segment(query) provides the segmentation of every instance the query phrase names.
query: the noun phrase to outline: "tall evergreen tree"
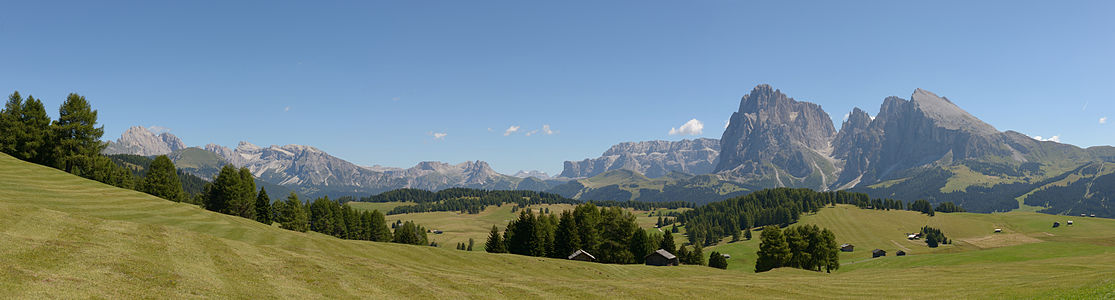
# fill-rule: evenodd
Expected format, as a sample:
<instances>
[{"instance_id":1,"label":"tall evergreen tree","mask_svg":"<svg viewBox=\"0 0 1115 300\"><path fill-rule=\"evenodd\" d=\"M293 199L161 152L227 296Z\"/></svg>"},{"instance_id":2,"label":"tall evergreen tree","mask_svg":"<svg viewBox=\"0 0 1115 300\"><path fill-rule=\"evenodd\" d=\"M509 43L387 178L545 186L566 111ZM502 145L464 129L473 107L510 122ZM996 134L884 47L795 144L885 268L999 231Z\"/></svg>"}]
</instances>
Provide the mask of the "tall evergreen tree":
<instances>
[{"instance_id":1,"label":"tall evergreen tree","mask_svg":"<svg viewBox=\"0 0 1115 300\"><path fill-rule=\"evenodd\" d=\"M755 272L764 272L775 268L782 267L788 261L790 254L790 249L788 244L780 229L775 225L763 227L760 238L761 240L756 261Z\"/></svg>"},{"instance_id":2,"label":"tall evergreen tree","mask_svg":"<svg viewBox=\"0 0 1115 300\"><path fill-rule=\"evenodd\" d=\"M632 254L635 259L642 259L652 251L653 251L650 247L647 234L645 230L641 228L637 228L633 233L629 240L629 250Z\"/></svg>"},{"instance_id":3,"label":"tall evergreen tree","mask_svg":"<svg viewBox=\"0 0 1115 300\"><path fill-rule=\"evenodd\" d=\"M601 216L600 211L595 205L590 203L579 205L573 210L574 218L581 246L580 248L591 253L598 253L598 248L601 242L600 223Z\"/></svg>"},{"instance_id":4,"label":"tall evergreen tree","mask_svg":"<svg viewBox=\"0 0 1115 300\"><path fill-rule=\"evenodd\" d=\"M467 251L473 251L474 244L474 240L473 238L469 238L468 243L466 250Z\"/></svg>"},{"instance_id":5,"label":"tall evergreen tree","mask_svg":"<svg viewBox=\"0 0 1115 300\"><path fill-rule=\"evenodd\" d=\"M240 177L236 168L230 164L222 167L218 174L207 188L207 196L205 200L204 207L209 210L222 213L229 214L232 212L231 205L240 194Z\"/></svg>"},{"instance_id":6,"label":"tall evergreen tree","mask_svg":"<svg viewBox=\"0 0 1115 300\"><path fill-rule=\"evenodd\" d=\"M144 178L141 187L141 191L165 199L175 201L181 201L184 194L182 189L181 182L178 177L176 168L172 161L165 155L160 155L152 161Z\"/></svg>"},{"instance_id":7,"label":"tall evergreen tree","mask_svg":"<svg viewBox=\"0 0 1115 300\"><path fill-rule=\"evenodd\" d=\"M507 250L497 227L493 225L491 229L489 237L485 245L486 249L485 250L490 253L507 253Z\"/></svg>"},{"instance_id":8,"label":"tall evergreen tree","mask_svg":"<svg viewBox=\"0 0 1115 300\"><path fill-rule=\"evenodd\" d=\"M677 251L675 244L674 238L670 230L666 230L660 243L659 248L676 255Z\"/></svg>"},{"instance_id":9,"label":"tall evergreen tree","mask_svg":"<svg viewBox=\"0 0 1115 300\"><path fill-rule=\"evenodd\" d=\"M236 197L231 203L230 201L231 214L251 219L255 219L255 214L256 188L253 176L248 168L244 167L239 170L238 174L240 178Z\"/></svg>"},{"instance_id":10,"label":"tall evergreen tree","mask_svg":"<svg viewBox=\"0 0 1115 300\"><path fill-rule=\"evenodd\" d=\"M21 119L22 115L23 99L19 92L15 91L9 97L4 107L0 112L0 152L9 154L17 158L24 159L17 154L20 142L24 135L24 131Z\"/></svg>"},{"instance_id":11,"label":"tall evergreen tree","mask_svg":"<svg viewBox=\"0 0 1115 300\"><path fill-rule=\"evenodd\" d=\"M693 250L690 254L691 256L690 260L692 264L697 265L705 265L705 258L703 252L702 245L696 243Z\"/></svg>"},{"instance_id":12,"label":"tall evergreen tree","mask_svg":"<svg viewBox=\"0 0 1115 300\"><path fill-rule=\"evenodd\" d=\"M100 140L104 131L103 127L96 127L97 119L97 111L93 109L83 96L71 93L62 104L59 110L59 118L52 125L53 136L57 142L54 148L55 167L72 173L74 167L82 157L93 157L98 155L105 145Z\"/></svg>"},{"instance_id":13,"label":"tall evergreen tree","mask_svg":"<svg viewBox=\"0 0 1115 300\"><path fill-rule=\"evenodd\" d=\"M272 208L271 201L265 189L266 188L261 188L256 198L255 208L256 210L256 220L264 224L270 225L272 221L271 217L273 214Z\"/></svg>"},{"instance_id":14,"label":"tall evergreen tree","mask_svg":"<svg viewBox=\"0 0 1115 300\"><path fill-rule=\"evenodd\" d=\"M826 273L839 269L840 265L839 260L839 247L837 244L835 234L827 228L822 231L823 242L822 251L824 251L824 259L823 263Z\"/></svg>"},{"instance_id":15,"label":"tall evergreen tree","mask_svg":"<svg viewBox=\"0 0 1115 300\"><path fill-rule=\"evenodd\" d=\"M386 224L385 215L378 210L374 210L371 214L371 220L372 226L370 234L372 241L387 242L391 240L392 234L390 230Z\"/></svg>"},{"instance_id":16,"label":"tall evergreen tree","mask_svg":"<svg viewBox=\"0 0 1115 300\"><path fill-rule=\"evenodd\" d=\"M276 221L280 222L281 228L295 231L306 232L309 228L309 217L304 205L298 198L297 194L291 192L287 198L277 210L280 212Z\"/></svg>"},{"instance_id":17,"label":"tall evergreen tree","mask_svg":"<svg viewBox=\"0 0 1115 300\"><path fill-rule=\"evenodd\" d=\"M581 245L579 237L577 233L577 225L572 212L568 211L563 211L559 220L555 235L554 248L554 257L565 258L560 256L567 256L580 249Z\"/></svg>"},{"instance_id":18,"label":"tall evergreen tree","mask_svg":"<svg viewBox=\"0 0 1115 300\"><path fill-rule=\"evenodd\" d=\"M747 240L751 240L752 238L752 232L751 234L752 229L750 228L746 228L744 232L744 238Z\"/></svg>"},{"instance_id":19,"label":"tall evergreen tree","mask_svg":"<svg viewBox=\"0 0 1115 300\"><path fill-rule=\"evenodd\" d=\"M51 130L51 121L42 102L30 96L29 95L21 110L22 114L20 118L21 127L23 136L20 140L20 144L17 150L22 157L22 159L39 164L50 164L54 139Z\"/></svg>"}]
</instances>

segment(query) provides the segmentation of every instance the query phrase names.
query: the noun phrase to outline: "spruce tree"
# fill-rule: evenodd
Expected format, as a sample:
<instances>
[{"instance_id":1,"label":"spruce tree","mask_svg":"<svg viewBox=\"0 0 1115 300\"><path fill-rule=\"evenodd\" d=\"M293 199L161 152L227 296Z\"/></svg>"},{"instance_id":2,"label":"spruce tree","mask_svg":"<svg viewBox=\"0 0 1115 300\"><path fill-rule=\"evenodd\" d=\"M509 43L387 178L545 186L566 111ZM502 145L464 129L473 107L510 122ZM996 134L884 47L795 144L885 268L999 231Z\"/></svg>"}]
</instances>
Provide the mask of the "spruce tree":
<instances>
[{"instance_id":1,"label":"spruce tree","mask_svg":"<svg viewBox=\"0 0 1115 300\"><path fill-rule=\"evenodd\" d=\"M309 228L309 217L304 205L298 198L297 194L291 192L282 206L279 221L282 228L295 231L306 232Z\"/></svg>"},{"instance_id":2,"label":"spruce tree","mask_svg":"<svg viewBox=\"0 0 1115 300\"><path fill-rule=\"evenodd\" d=\"M71 93L62 104L59 110L59 117L51 126L53 137L57 143L54 147L54 165L58 168L71 173L75 165L83 158L94 157L98 155L105 145L100 140L104 131L103 127L96 127L97 119L97 111L93 109L83 96Z\"/></svg>"},{"instance_id":3,"label":"spruce tree","mask_svg":"<svg viewBox=\"0 0 1115 300\"><path fill-rule=\"evenodd\" d=\"M629 240L629 250L635 259L642 259L652 251L652 249L649 249L648 238L645 230L641 228L637 228L633 233Z\"/></svg>"},{"instance_id":4,"label":"spruce tree","mask_svg":"<svg viewBox=\"0 0 1115 300\"><path fill-rule=\"evenodd\" d=\"M205 200L204 207L209 210L227 214L232 214L232 205L240 196L241 191L240 176L236 168L231 165L224 165L220 171L208 188L207 196Z\"/></svg>"},{"instance_id":5,"label":"spruce tree","mask_svg":"<svg viewBox=\"0 0 1115 300\"><path fill-rule=\"evenodd\" d=\"M823 265L827 273L839 269L840 265L839 260L839 247L837 244L835 234L826 228L822 231L823 245L821 248L824 254L824 258Z\"/></svg>"},{"instance_id":6,"label":"spruce tree","mask_svg":"<svg viewBox=\"0 0 1115 300\"><path fill-rule=\"evenodd\" d=\"M30 96L29 95L21 110L22 114L19 120L23 135L17 150L22 159L39 164L51 164L53 141L51 127L51 121L42 102Z\"/></svg>"},{"instance_id":7,"label":"spruce tree","mask_svg":"<svg viewBox=\"0 0 1115 300\"><path fill-rule=\"evenodd\" d=\"M577 233L577 225L571 211L563 211L559 220L555 235L554 244L554 257L564 258L560 256L567 256L580 249L581 245L579 237Z\"/></svg>"},{"instance_id":8,"label":"spruce tree","mask_svg":"<svg viewBox=\"0 0 1115 300\"><path fill-rule=\"evenodd\" d=\"M388 242L392 238L392 234L390 230L386 224L385 215L378 210L374 210L371 214L371 220L372 226L370 235L372 241L383 242Z\"/></svg>"},{"instance_id":9,"label":"spruce tree","mask_svg":"<svg viewBox=\"0 0 1115 300\"><path fill-rule=\"evenodd\" d=\"M245 167L240 169L238 173L239 177L239 183L235 198L230 204L232 210L231 214L251 219L255 219L255 212L256 191L254 178L249 169Z\"/></svg>"},{"instance_id":10,"label":"spruce tree","mask_svg":"<svg viewBox=\"0 0 1115 300\"><path fill-rule=\"evenodd\" d=\"M680 263L683 264L692 264L691 259L692 255L691 257L690 253L685 245L683 245L678 248L677 253L674 253L677 258L678 258Z\"/></svg>"},{"instance_id":11,"label":"spruce tree","mask_svg":"<svg viewBox=\"0 0 1115 300\"><path fill-rule=\"evenodd\" d=\"M676 248L674 238L670 230L664 232L662 240L659 245L659 249L662 249L672 254L676 254L677 249Z\"/></svg>"},{"instance_id":12,"label":"spruce tree","mask_svg":"<svg viewBox=\"0 0 1115 300\"><path fill-rule=\"evenodd\" d=\"M25 159L17 154L21 138L25 135L21 120L22 115L23 99L19 92L15 91L9 97L4 107L0 112L0 152L6 153L20 159Z\"/></svg>"},{"instance_id":13,"label":"spruce tree","mask_svg":"<svg viewBox=\"0 0 1115 300\"><path fill-rule=\"evenodd\" d=\"M177 169L171 160L165 155L160 155L152 161L144 178L141 187L141 191L160 198L175 201L181 201L180 197L183 195L182 186L177 174Z\"/></svg>"},{"instance_id":14,"label":"spruce tree","mask_svg":"<svg viewBox=\"0 0 1115 300\"><path fill-rule=\"evenodd\" d=\"M708 266L716 268L725 269L727 268L727 260L722 253L713 251L710 255L708 262Z\"/></svg>"},{"instance_id":15,"label":"spruce tree","mask_svg":"<svg viewBox=\"0 0 1115 300\"><path fill-rule=\"evenodd\" d=\"M474 240L473 238L469 238L467 248L466 250L469 251L473 251L474 244Z\"/></svg>"},{"instance_id":16,"label":"spruce tree","mask_svg":"<svg viewBox=\"0 0 1115 300\"><path fill-rule=\"evenodd\" d=\"M780 229L776 226L767 226L762 229L761 240L756 261L755 272L763 272L783 266L789 259L790 249Z\"/></svg>"},{"instance_id":17,"label":"spruce tree","mask_svg":"<svg viewBox=\"0 0 1115 300\"><path fill-rule=\"evenodd\" d=\"M705 265L705 259L703 253L702 246L699 244L695 244L692 252L690 252L690 260L692 264L697 265Z\"/></svg>"},{"instance_id":18,"label":"spruce tree","mask_svg":"<svg viewBox=\"0 0 1115 300\"><path fill-rule=\"evenodd\" d=\"M273 214L272 208L271 201L265 189L266 188L261 188L256 198L255 209L256 207L256 220L264 224L270 225L272 221L271 217Z\"/></svg>"},{"instance_id":19,"label":"spruce tree","mask_svg":"<svg viewBox=\"0 0 1115 300\"><path fill-rule=\"evenodd\" d=\"M751 234L752 229L751 228L747 228L744 232L744 238L747 240L751 240L752 238L752 232Z\"/></svg>"},{"instance_id":20,"label":"spruce tree","mask_svg":"<svg viewBox=\"0 0 1115 300\"><path fill-rule=\"evenodd\" d=\"M486 249L485 250L490 253L507 253L507 250L497 227L493 225L491 229L489 237L485 245Z\"/></svg>"}]
</instances>

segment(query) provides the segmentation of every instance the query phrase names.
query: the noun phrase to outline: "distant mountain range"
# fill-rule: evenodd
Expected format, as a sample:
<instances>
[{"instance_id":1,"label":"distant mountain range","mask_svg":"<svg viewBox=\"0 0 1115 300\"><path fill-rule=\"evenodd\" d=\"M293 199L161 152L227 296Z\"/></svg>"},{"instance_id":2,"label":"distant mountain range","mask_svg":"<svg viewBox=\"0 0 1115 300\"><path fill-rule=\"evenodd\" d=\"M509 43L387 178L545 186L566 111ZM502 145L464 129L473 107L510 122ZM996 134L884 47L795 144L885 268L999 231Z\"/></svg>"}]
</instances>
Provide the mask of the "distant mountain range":
<instances>
[{"instance_id":1,"label":"distant mountain range","mask_svg":"<svg viewBox=\"0 0 1115 300\"><path fill-rule=\"evenodd\" d=\"M180 169L205 179L212 179L224 165L231 164L237 167L246 167L261 181L295 191L310 197L325 195L334 196L367 196L385 191L402 188L437 190L455 187L510 190L517 189L545 191L568 180L553 179L541 172L521 172L514 177L497 173L484 161L465 162L456 165L439 162L422 162L411 168L373 167L360 166L333 156L312 146L293 145L261 147L247 142L241 142L233 149L210 143L203 148L187 147L174 135L167 133L157 135L142 127L132 127L106 149L104 154L133 154L146 156L167 155Z\"/></svg>"},{"instance_id":2,"label":"distant mountain range","mask_svg":"<svg viewBox=\"0 0 1115 300\"><path fill-rule=\"evenodd\" d=\"M201 148L189 148L169 132L157 135L141 127L130 128L104 152L144 155L169 154L180 168L209 179L226 163L249 168L260 180L309 195L368 195L398 188L438 190L453 187L548 191L579 199L659 201L687 200L702 203L772 187L795 187L819 190L850 190L908 201L924 198L933 202L951 201L975 212L1007 211L1020 208L1053 213L1115 215L1110 202L1115 199L1115 148L1109 146L1082 148L1050 141L1040 141L1014 131L1002 132L973 116L948 99L917 88L909 98L886 97L876 117L856 107L837 131L828 113L816 104L796 100L767 85L760 85L744 96L720 139L626 142L612 146L601 157L565 162L563 171L556 179L537 171L521 171L512 176L500 174L481 161L459 163L423 162L411 168L358 166L310 146L294 145L261 147L243 141L234 149L211 144Z\"/></svg>"}]
</instances>

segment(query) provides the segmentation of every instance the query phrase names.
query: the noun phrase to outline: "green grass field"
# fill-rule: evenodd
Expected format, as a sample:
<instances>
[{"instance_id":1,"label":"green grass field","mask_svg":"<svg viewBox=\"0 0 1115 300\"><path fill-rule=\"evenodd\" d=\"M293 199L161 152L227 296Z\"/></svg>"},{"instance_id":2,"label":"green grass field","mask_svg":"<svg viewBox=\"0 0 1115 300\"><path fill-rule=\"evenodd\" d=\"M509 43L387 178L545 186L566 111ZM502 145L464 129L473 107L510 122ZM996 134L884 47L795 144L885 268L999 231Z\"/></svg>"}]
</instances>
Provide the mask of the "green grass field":
<instances>
[{"instance_id":1,"label":"green grass field","mask_svg":"<svg viewBox=\"0 0 1115 300\"><path fill-rule=\"evenodd\" d=\"M915 250L910 256L881 258L846 265L835 275L785 269L760 274L695 266L653 267L637 265L608 265L417 246L342 240L315 233L297 233L235 217L227 216L86 180L52 169L21 162L0 153L0 294L5 298L380 298L473 298L496 299L548 298L860 298L1115 298L1115 220L1077 218L1075 227L1050 229L1047 224L1066 217L1023 213L985 215L967 214L943 215L931 220L899 212L862 211L850 208L824 208L820 213L802 218L805 223L813 222L836 230L839 239L857 243L857 252L891 242L890 233L901 233L925 222L935 222L957 241L984 238L988 227L999 226L1013 234L1031 237L1024 242L982 241L956 245L953 249ZM493 222L510 217L509 212L488 214ZM720 246L742 248L753 241ZM844 260L855 261L859 252Z\"/></svg>"}]
</instances>

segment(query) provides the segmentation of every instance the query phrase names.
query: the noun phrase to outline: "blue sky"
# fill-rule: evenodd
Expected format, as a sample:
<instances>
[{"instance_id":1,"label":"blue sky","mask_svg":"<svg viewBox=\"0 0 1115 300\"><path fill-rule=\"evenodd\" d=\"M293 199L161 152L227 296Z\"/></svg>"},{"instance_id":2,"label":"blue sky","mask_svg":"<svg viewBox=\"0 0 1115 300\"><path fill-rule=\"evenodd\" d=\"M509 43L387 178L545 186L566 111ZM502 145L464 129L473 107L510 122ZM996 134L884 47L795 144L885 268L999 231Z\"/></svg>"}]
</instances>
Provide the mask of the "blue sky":
<instances>
[{"instance_id":1,"label":"blue sky","mask_svg":"<svg viewBox=\"0 0 1115 300\"><path fill-rule=\"evenodd\" d=\"M486 160L501 173L533 168L555 174L565 161L595 157L617 142L719 136L742 95L764 82L795 98L820 104L839 125L844 115L857 105L874 115L886 96L908 97L916 87L942 95L1000 130L1012 130L1082 146L1115 144L1115 120L1103 123L1100 118L1115 117L1115 18L1115 2L982 1L903 3L909 1L756 3L740 1L552 1L392 1L349 3L318 1L280 2L183 1L171 3L88 1L69 2L9 1L0 4L0 92L18 91L43 99L54 118L60 101L72 91L86 96L100 112L106 139L114 139L132 125L165 127L192 146L213 143L233 147L242 139L259 145L307 144L358 164L408 167L420 161ZM704 125L697 135L668 134L675 129L694 118Z\"/></svg>"}]
</instances>

